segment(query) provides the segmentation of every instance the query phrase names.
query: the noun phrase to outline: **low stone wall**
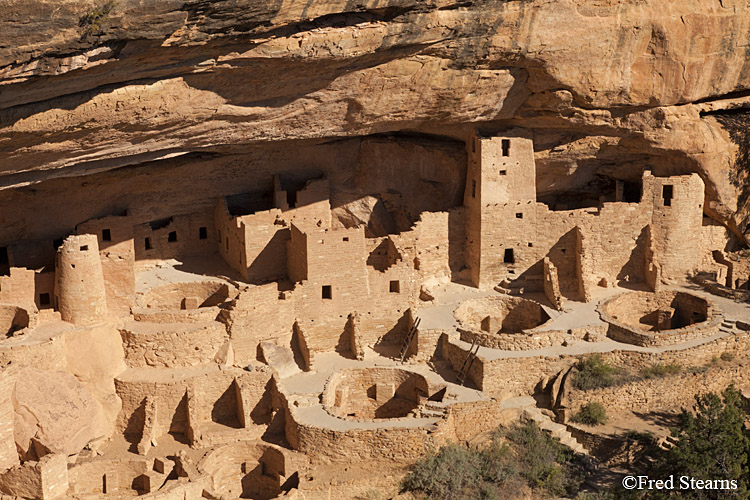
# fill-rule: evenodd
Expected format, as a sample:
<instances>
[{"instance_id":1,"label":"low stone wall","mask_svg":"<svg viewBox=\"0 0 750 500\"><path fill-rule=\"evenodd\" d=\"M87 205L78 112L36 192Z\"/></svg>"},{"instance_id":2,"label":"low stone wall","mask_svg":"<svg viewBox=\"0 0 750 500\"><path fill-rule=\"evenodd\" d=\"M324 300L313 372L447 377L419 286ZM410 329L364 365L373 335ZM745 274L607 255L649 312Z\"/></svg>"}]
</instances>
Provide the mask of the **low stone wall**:
<instances>
[{"instance_id":1,"label":"low stone wall","mask_svg":"<svg viewBox=\"0 0 750 500\"><path fill-rule=\"evenodd\" d=\"M0 340L0 365L4 366L10 363L42 367L47 370L54 370L67 371L67 364L65 347L66 343L64 332L51 337L35 340L33 333L8 339Z\"/></svg>"},{"instance_id":2,"label":"low stone wall","mask_svg":"<svg viewBox=\"0 0 750 500\"><path fill-rule=\"evenodd\" d=\"M597 309L602 320L609 324L607 335L616 341L640 346L650 347L665 346L680 344L694 339L710 337L718 333L723 317L721 311L708 300L692 296L684 292L660 292L656 295L649 292L630 292L613 298L599 305ZM706 320L688 326L660 331L647 331L617 318L615 311L625 311L629 316L642 314L643 310L636 313L627 310L628 303L653 302L653 307L664 305L667 301L659 299L660 295L668 298L681 295L680 294L706 302Z\"/></svg>"},{"instance_id":3,"label":"low stone wall","mask_svg":"<svg viewBox=\"0 0 750 500\"><path fill-rule=\"evenodd\" d=\"M569 397L570 412L575 413L584 404L595 402L602 404L609 414L632 411L637 412L676 411L683 407L690 407L694 402L694 394L712 392L719 393L732 383L741 383L746 377L742 368L735 365L722 366L718 365L703 373L681 373L676 375L633 382L619 386L584 391L574 390Z\"/></svg>"},{"instance_id":4,"label":"low stone wall","mask_svg":"<svg viewBox=\"0 0 750 500\"><path fill-rule=\"evenodd\" d=\"M156 323L194 323L216 321L220 321L224 317L221 315L222 309L218 307L203 307L198 309L186 310L152 310L144 308L133 308L133 318L137 321Z\"/></svg>"},{"instance_id":5,"label":"low stone wall","mask_svg":"<svg viewBox=\"0 0 750 500\"><path fill-rule=\"evenodd\" d=\"M561 345L566 342L585 341L594 341L606 333L607 325L598 325L590 327L565 330L553 330L541 331L533 329L518 333L489 333L481 330L458 328L461 340L468 343L476 342L482 346L495 349L515 351L532 350Z\"/></svg>"},{"instance_id":6,"label":"low stone wall","mask_svg":"<svg viewBox=\"0 0 750 500\"><path fill-rule=\"evenodd\" d=\"M202 323L176 324L151 323L132 321L119 328L125 354L125 360L129 367L153 366L158 367L176 367L197 366L213 359L228 337L225 325L217 322Z\"/></svg>"},{"instance_id":7,"label":"low stone wall","mask_svg":"<svg viewBox=\"0 0 750 500\"><path fill-rule=\"evenodd\" d=\"M444 436L459 442L467 442L482 434L493 432L500 426L507 426L518 420L521 414L521 410L517 408L502 408L502 399L492 399L492 400L458 403L451 405L448 410L448 418L439 425L444 428Z\"/></svg>"},{"instance_id":8,"label":"low stone wall","mask_svg":"<svg viewBox=\"0 0 750 500\"><path fill-rule=\"evenodd\" d=\"M294 406L289 406L286 418L286 437L292 448L307 455L313 463L329 463L363 461L377 459L391 459L395 461L412 461L422 456L435 442L435 437L427 427L397 427L374 429L360 429L334 430L302 422L297 415Z\"/></svg>"},{"instance_id":9,"label":"low stone wall","mask_svg":"<svg viewBox=\"0 0 750 500\"><path fill-rule=\"evenodd\" d=\"M732 289L721 285L704 275L699 274L691 278L691 280L698 284L711 293L720 296L746 302L750 302L750 290Z\"/></svg>"},{"instance_id":10,"label":"low stone wall","mask_svg":"<svg viewBox=\"0 0 750 500\"><path fill-rule=\"evenodd\" d=\"M726 352L730 353L738 358L745 357L750 350L750 332L736 335L730 335L688 349L678 350L670 350L658 353L649 353L619 350L600 354L604 360L614 364L636 370L658 363L668 364L675 363L685 367L705 365Z\"/></svg>"},{"instance_id":11,"label":"low stone wall","mask_svg":"<svg viewBox=\"0 0 750 500\"><path fill-rule=\"evenodd\" d=\"M194 309L204 307L214 307L234 298L238 292L233 288L231 290L229 284L223 281L215 280L207 280L203 281L194 281L179 283L172 283L152 288L136 297L137 307L158 310L169 310Z\"/></svg>"}]
</instances>

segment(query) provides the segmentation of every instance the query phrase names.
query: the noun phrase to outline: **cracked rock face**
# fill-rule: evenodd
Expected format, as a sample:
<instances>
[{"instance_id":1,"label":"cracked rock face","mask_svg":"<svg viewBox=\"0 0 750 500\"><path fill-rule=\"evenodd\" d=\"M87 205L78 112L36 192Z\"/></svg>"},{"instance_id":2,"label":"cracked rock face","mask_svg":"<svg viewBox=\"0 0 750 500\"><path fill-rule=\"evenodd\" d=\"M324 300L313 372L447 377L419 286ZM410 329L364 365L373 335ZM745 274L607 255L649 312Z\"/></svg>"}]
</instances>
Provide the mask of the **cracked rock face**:
<instances>
[{"instance_id":1,"label":"cracked rock face","mask_svg":"<svg viewBox=\"0 0 750 500\"><path fill-rule=\"evenodd\" d=\"M707 185L706 215L724 224L741 240L748 229L746 134L736 132L750 103L750 58L747 47L750 7L744 0L667 2L652 0L530 0L526 1L394 0L249 1L103 0L11 0L0 7L0 187L21 186L63 176L78 176L193 153L232 154L284 141L283 147L384 133L420 133L464 141L473 127L501 130L511 127L531 128L537 150L539 198L594 191L602 176L624 180L637 179L645 166L659 175L699 172Z\"/></svg>"}]
</instances>

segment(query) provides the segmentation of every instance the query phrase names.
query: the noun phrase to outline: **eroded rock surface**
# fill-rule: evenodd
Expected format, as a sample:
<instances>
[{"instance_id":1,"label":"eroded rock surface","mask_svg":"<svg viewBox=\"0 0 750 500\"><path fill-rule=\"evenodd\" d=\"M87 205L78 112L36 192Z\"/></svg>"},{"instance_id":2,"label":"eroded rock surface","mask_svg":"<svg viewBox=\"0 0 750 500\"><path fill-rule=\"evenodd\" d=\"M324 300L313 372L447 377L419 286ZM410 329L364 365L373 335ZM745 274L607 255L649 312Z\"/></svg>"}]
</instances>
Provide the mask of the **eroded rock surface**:
<instances>
[{"instance_id":1,"label":"eroded rock surface","mask_svg":"<svg viewBox=\"0 0 750 500\"><path fill-rule=\"evenodd\" d=\"M60 453L68 455L77 453L92 440L105 436L109 431L104 414L100 406L88 390L71 374L58 371L46 371L30 367L22 367L16 377L13 404L15 411L15 441L21 456L27 459L51 453Z\"/></svg>"},{"instance_id":2,"label":"eroded rock surface","mask_svg":"<svg viewBox=\"0 0 750 500\"><path fill-rule=\"evenodd\" d=\"M33 183L56 176L79 175L196 152L236 153L263 143L337 138L396 132L421 132L465 141L469 129L479 124L498 130L514 126L532 129L537 147L540 196L593 192L603 178L636 179L647 165L659 175L699 172L707 187L706 214L727 225L739 236L747 227L746 195L737 202L747 180L734 165L741 138L732 137L715 113L745 108L750 80L746 43L750 22L750 7L743 1L702 2L614 1L524 1L388 0L302 2L198 1L189 2L120 0L107 9L108 2L73 0L44 3L16 0L0 7L0 181L5 186Z\"/></svg>"}]
</instances>

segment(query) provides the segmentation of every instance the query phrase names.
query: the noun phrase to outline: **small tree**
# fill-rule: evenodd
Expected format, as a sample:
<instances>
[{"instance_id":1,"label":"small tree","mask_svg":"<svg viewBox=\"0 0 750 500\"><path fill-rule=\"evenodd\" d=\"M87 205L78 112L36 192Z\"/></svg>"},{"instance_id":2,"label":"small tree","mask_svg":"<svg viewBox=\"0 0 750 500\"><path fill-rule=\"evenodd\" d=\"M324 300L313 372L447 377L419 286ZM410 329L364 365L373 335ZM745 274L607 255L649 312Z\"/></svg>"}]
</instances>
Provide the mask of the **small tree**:
<instances>
[{"instance_id":1,"label":"small tree","mask_svg":"<svg viewBox=\"0 0 750 500\"><path fill-rule=\"evenodd\" d=\"M696 395L696 410L694 414L683 409L680 417L681 423L679 429L673 430L673 435L678 438L677 444L662 456L656 467L664 477L670 474L677 476L687 476L699 479L736 480L737 490L681 490L682 498L699 499L748 498L748 484L750 484L750 472L748 468L748 454L750 450L750 439L744 425L745 415L743 399L739 391L731 385L723 392L722 397L714 393Z\"/></svg>"}]
</instances>

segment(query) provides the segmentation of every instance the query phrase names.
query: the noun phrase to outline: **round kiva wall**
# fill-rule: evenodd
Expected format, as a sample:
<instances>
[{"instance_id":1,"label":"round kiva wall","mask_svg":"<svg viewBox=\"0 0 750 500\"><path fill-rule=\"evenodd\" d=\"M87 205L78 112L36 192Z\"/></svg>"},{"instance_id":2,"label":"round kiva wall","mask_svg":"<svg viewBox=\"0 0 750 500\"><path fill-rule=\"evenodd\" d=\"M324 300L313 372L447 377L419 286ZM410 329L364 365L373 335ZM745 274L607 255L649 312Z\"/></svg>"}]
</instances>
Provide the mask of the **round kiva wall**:
<instances>
[{"instance_id":1,"label":"round kiva wall","mask_svg":"<svg viewBox=\"0 0 750 500\"><path fill-rule=\"evenodd\" d=\"M140 307L156 310L185 310L217 306L230 299L230 288L228 284L222 281L209 280L203 281L176 283L155 287L150 289L137 298L137 302Z\"/></svg>"},{"instance_id":2,"label":"round kiva wall","mask_svg":"<svg viewBox=\"0 0 750 500\"><path fill-rule=\"evenodd\" d=\"M417 373L395 368L368 368L364 369L349 369L333 374L329 380L323 395L323 405L330 414L344 419L362 420L385 419L407 417L428 396L429 387L425 377Z\"/></svg>"},{"instance_id":3,"label":"round kiva wall","mask_svg":"<svg viewBox=\"0 0 750 500\"><path fill-rule=\"evenodd\" d=\"M467 301L461 304L453 314L463 328L483 331L491 334L512 333L517 333L540 326L547 322L550 318L539 303L530 300L517 297L501 296L492 296Z\"/></svg>"},{"instance_id":4,"label":"round kiva wall","mask_svg":"<svg viewBox=\"0 0 750 500\"><path fill-rule=\"evenodd\" d=\"M17 306L0 304L0 338L10 335L29 326L29 313L23 308Z\"/></svg>"},{"instance_id":5,"label":"round kiva wall","mask_svg":"<svg viewBox=\"0 0 750 500\"><path fill-rule=\"evenodd\" d=\"M721 315L710 300L687 292L669 291L654 292L633 292L622 294L601 304L598 309L602 320L609 324L608 336L619 341L639 345L671 345L702 337L710 336L718 332Z\"/></svg>"}]
</instances>

